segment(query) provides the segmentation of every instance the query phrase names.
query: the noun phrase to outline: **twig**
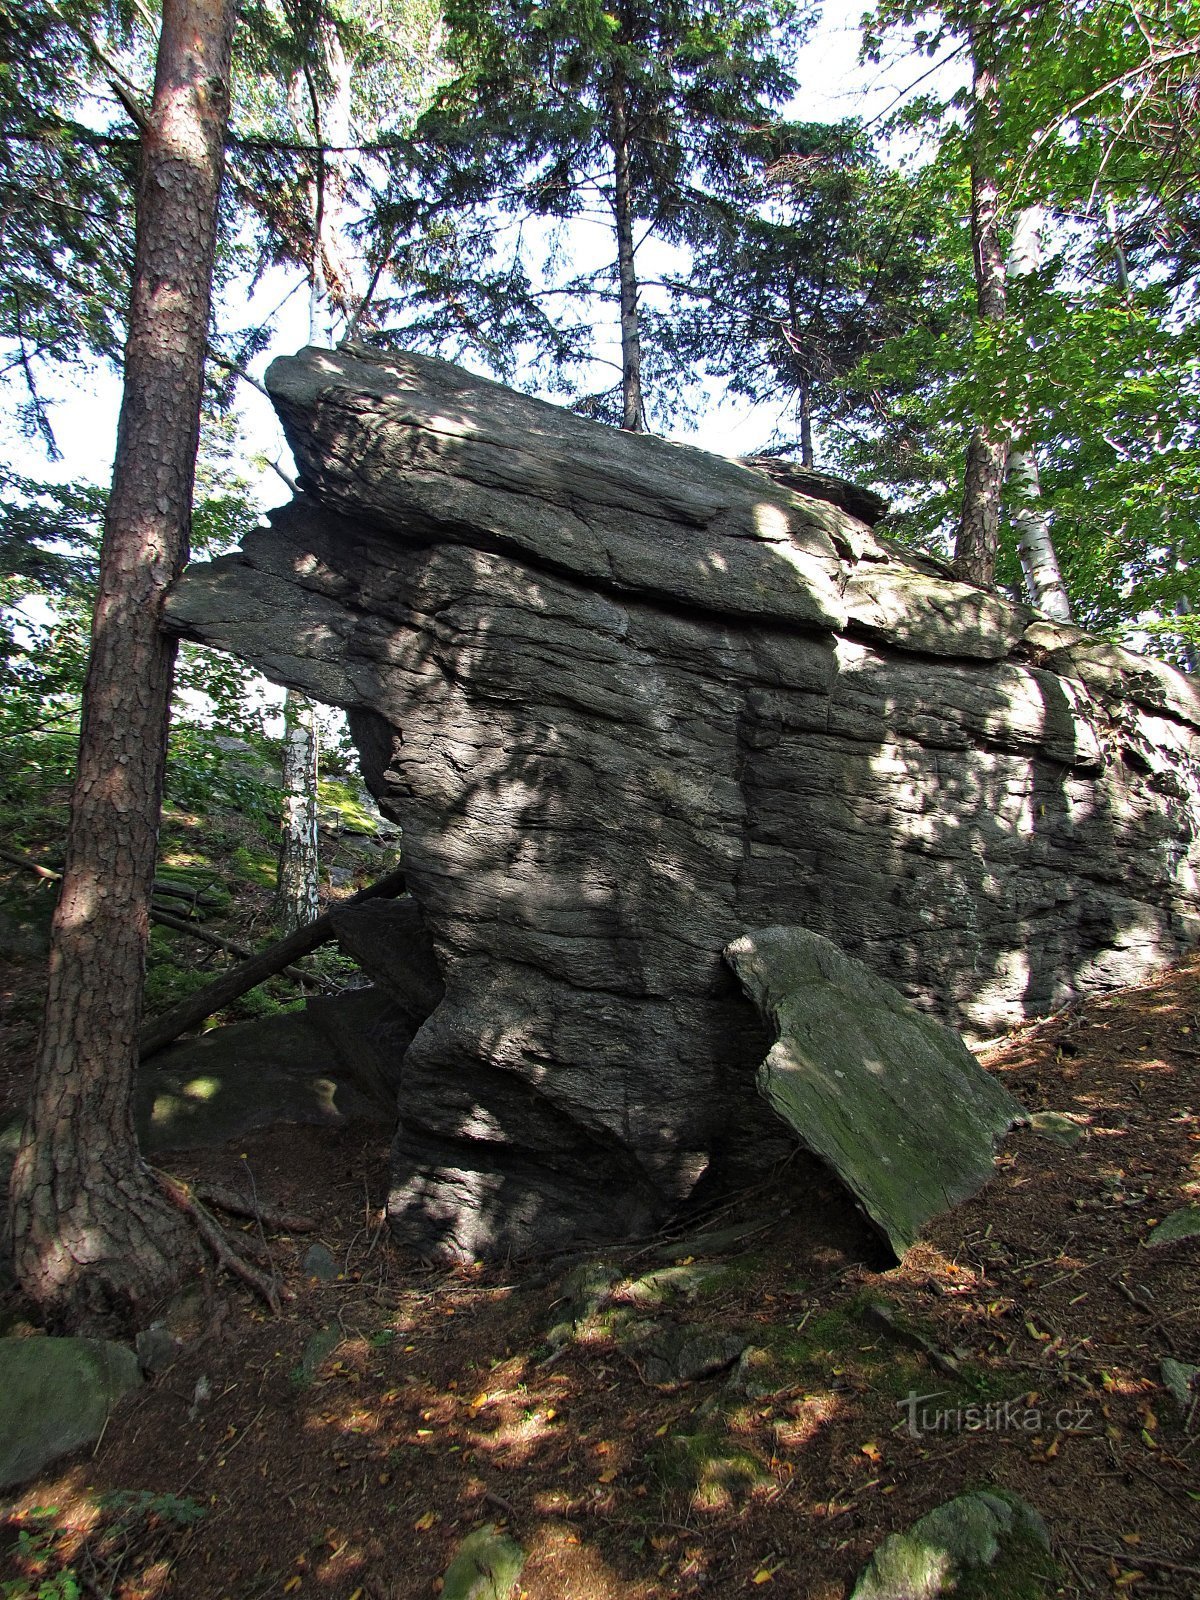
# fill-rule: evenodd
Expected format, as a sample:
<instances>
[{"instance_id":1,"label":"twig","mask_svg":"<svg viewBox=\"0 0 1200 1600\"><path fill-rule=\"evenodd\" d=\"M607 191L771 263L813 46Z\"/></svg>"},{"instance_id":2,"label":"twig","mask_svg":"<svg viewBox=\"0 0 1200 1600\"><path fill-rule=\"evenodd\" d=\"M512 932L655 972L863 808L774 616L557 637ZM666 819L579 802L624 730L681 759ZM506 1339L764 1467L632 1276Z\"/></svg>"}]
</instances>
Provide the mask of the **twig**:
<instances>
[{"instance_id":1,"label":"twig","mask_svg":"<svg viewBox=\"0 0 1200 1600\"><path fill-rule=\"evenodd\" d=\"M1137 1564L1193 1576L1200 1576L1200 1567L1183 1564L1164 1558L1152 1556L1139 1549L1114 1552L1097 1545L1081 1542L1078 1547L1102 1555L1114 1560L1131 1561Z\"/></svg>"},{"instance_id":2,"label":"twig","mask_svg":"<svg viewBox=\"0 0 1200 1600\"><path fill-rule=\"evenodd\" d=\"M514 1522L518 1520L518 1515L514 1507L505 1499L490 1490L485 1490L482 1497L483 1501L494 1506Z\"/></svg>"}]
</instances>

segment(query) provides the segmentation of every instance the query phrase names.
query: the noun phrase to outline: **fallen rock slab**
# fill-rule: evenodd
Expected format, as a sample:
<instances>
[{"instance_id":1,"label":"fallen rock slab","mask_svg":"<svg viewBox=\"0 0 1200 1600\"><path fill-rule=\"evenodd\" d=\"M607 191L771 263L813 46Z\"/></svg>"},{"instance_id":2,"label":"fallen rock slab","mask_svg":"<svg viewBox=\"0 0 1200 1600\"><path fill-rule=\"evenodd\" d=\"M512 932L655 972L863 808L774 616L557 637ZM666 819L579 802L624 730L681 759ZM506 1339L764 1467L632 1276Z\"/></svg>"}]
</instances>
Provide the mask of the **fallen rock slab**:
<instances>
[{"instance_id":1,"label":"fallen rock slab","mask_svg":"<svg viewBox=\"0 0 1200 1600\"><path fill-rule=\"evenodd\" d=\"M992 1175L995 1144L1026 1113L1017 1101L979 1066L957 1033L918 1011L892 987L820 935L795 927L772 927L748 933L727 946L725 955L777 1038L758 1073L759 1089L802 1142L837 1173L900 1257L915 1241L928 1221L973 1195Z\"/></svg>"},{"instance_id":2,"label":"fallen rock slab","mask_svg":"<svg viewBox=\"0 0 1200 1600\"><path fill-rule=\"evenodd\" d=\"M1049 1538L1042 1517L1018 1497L979 1491L958 1496L919 1519L907 1533L889 1535L877 1549L852 1592L851 1600L934 1600L949 1594L1001 1600L1028 1594L1030 1580L1049 1575Z\"/></svg>"},{"instance_id":3,"label":"fallen rock slab","mask_svg":"<svg viewBox=\"0 0 1200 1600\"><path fill-rule=\"evenodd\" d=\"M24 1482L62 1456L99 1438L113 1405L142 1382L138 1358L132 1349L103 1339L34 1337L0 1338L0 1490Z\"/></svg>"}]
</instances>

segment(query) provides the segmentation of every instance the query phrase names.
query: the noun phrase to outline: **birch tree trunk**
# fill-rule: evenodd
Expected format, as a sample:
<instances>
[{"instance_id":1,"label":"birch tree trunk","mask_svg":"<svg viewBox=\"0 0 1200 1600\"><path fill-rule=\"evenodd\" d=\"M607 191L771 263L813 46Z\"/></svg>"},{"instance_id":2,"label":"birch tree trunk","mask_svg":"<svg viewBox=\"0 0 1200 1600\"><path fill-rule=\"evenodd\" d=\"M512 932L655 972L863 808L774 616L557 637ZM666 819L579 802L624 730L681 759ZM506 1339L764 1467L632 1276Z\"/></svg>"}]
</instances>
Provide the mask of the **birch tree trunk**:
<instances>
[{"instance_id":1,"label":"birch tree trunk","mask_svg":"<svg viewBox=\"0 0 1200 1600\"><path fill-rule=\"evenodd\" d=\"M331 91L324 104L311 70L296 74L289 85L288 105L298 139L311 137L316 148L315 170L307 186L313 231L310 267L309 343L333 347L339 318L345 318L353 287L344 249L346 194L344 158L340 153L351 141L351 69L335 27L326 22L319 29L319 45ZM319 745L314 708L305 697L289 689L284 700L284 738L279 857L274 919L281 934L287 936L320 915L318 807Z\"/></svg>"},{"instance_id":2,"label":"birch tree trunk","mask_svg":"<svg viewBox=\"0 0 1200 1600\"><path fill-rule=\"evenodd\" d=\"M319 762L318 739L313 706L303 695L289 691L285 699L285 730L283 754L281 832L274 919L279 933L285 937L319 916L319 850L317 789Z\"/></svg>"},{"instance_id":3,"label":"birch tree trunk","mask_svg":"<svg viewBox=\"0 0 1200 1600\"><path fill-rule=\"evenodd\" d=\"M142 133L134 276L113 484L105 525L63 884L52 927L48 993L31 1100L11 1180L9 1238L20 1286L54 1323L73 1325L133 1322L191 1269L197 1247L189 1223L166 1199L140 1155L131 1115L175 646L159 628L164 595L187 559L223 148L229 108L233 0L164 0L152 105Z\"/></svg>"},{"instance_id":4,"label":"birch tree trunk","mask_svg":"<svg viewBox=\"0 0 1200 1600\"><path fill-rule=\"evenodd\" d=\"M1043 499L1036 450L1031 438L1028 417L1022 417L1016 426L1008 457L1007 480L1010 496L1010 518L1017 537L1018 552L1029 600L1036 609L1058 621L1069 622L1073 619L1070 599L1061 574L1053 538L1051 512ZM1014 278L1034 273L1040 265L1045 214L1040 206L1022 209L1015 224L1007 264L1007 277Z\"/></svg>"}]
</instances>

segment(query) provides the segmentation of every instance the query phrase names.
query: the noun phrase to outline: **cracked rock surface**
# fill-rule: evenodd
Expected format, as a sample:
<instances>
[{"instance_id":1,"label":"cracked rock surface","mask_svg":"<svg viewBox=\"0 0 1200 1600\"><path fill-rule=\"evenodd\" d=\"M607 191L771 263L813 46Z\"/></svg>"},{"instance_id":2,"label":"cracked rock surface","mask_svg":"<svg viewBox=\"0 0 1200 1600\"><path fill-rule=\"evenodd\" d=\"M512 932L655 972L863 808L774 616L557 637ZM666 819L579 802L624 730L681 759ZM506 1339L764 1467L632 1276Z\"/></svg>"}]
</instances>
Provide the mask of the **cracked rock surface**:
<instances>
[{"instance_id":1,"label":"cracked rock surface","mask_svg":"<svg viewBox=\"0 0 1200 1600\"><path fill-rule=\"evenodd\" d=\"M826 936L940 1019L981 1037L1082 994L1133 981L1185 949L1197 932L1198 695L1178 673L951 579L937 562L909 556L871 532L872 498L803 474L767 473L675 444L609 430L426 357L309 350L274 363L267 380L296 457L301 492L235 555L189 569L170 601L170 624L184 635L232 651L277 681L347 710L372 794L403 830L406 872L429 948L404 1000L429 1007L402 1059L390 1213L396 1232L425 1251L460 1258L602 1241L654 1226L713 1175L770 1162L789 1142L753 1085L771 1039L721 955L746 930L789 923ZM384 917L357 935L387 988Z\"/></svg>"}]
</instances>

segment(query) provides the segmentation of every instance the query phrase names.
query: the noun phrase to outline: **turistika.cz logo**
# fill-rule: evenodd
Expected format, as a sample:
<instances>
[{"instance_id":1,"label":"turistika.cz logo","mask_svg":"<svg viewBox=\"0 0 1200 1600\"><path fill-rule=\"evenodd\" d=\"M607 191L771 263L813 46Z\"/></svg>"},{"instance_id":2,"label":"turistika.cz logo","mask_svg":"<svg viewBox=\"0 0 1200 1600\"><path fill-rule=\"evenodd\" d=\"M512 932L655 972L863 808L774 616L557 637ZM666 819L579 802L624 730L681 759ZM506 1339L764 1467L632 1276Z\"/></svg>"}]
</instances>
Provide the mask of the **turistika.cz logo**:
<instances>
[{"instance_id":1,"label":"turistika.cz logo","mask_svg":"<svg viewBox=\"0 0 1200 1600\"><path fill-rule=\"evenodd\" d=\"M947 1391L936 1391L926 1394L911 1392L896 1404L906 1413L907 1429L911 1438L918 1439L930 1433L986 1432L1061 1433L1090 1431L1095 1427L1092 1408L1079 1404L1068 1405L1047 1410L1020 1397L1008 1401L942 1408L927 1404L942 1397Z\"/></svg>"}]
</instances>

